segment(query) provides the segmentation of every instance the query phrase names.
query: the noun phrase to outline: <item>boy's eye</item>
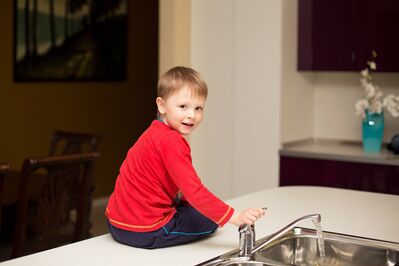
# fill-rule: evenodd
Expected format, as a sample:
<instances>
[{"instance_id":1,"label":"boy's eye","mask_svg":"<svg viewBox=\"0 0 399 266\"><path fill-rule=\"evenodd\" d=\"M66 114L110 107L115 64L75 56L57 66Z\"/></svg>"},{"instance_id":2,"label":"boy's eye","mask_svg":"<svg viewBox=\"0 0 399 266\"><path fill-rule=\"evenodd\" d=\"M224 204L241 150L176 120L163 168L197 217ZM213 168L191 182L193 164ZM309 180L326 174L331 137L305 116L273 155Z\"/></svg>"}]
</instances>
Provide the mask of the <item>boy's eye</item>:
<instances>
[{"instance_id":1,"label":"boy's eye","mask_svg":"<svg viewBox=\"0 0 399 266\"><path fill-rule=\"evenodd\" d=\"M199 106L195 108L197 109L195 110L202 111L203 109L203 107Z\"/></svg>"},{"instance_id":2,"label":"boy's eye","mask_svg":"<svg viewBox=\"0 0 399 266\"><path fill-rule=\"evenodd\" d=\"M183 109L186 109L187 107L187 105L180 105L179 107Z\"/></svg>"}]
</instances>

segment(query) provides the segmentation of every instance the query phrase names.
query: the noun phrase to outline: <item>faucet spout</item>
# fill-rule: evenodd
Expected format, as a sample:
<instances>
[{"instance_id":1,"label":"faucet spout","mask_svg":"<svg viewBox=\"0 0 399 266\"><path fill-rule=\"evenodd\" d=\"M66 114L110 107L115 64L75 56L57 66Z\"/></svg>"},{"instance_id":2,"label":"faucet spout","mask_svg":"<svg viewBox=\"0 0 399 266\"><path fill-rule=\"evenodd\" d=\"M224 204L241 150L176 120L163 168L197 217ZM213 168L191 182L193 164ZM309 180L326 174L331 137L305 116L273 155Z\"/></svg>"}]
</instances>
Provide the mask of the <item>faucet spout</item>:
<instances>
[{"instance_id":1,"label":"faucet spout","mask_svg":"<svg viewBox=\"0 0 399 266\"><path fill-rule=\"evenodd\" d=\"M315 224L320 222L321 220L321 215L319 214L310 214L312 215L307 215L300 218L294 221L272 235L263 242L254 247L250 252L250 255L252 255L273 241L285 234L289 231L291 230L299 224L307 221L311 221Z\"/></svg>"}]
</instances>

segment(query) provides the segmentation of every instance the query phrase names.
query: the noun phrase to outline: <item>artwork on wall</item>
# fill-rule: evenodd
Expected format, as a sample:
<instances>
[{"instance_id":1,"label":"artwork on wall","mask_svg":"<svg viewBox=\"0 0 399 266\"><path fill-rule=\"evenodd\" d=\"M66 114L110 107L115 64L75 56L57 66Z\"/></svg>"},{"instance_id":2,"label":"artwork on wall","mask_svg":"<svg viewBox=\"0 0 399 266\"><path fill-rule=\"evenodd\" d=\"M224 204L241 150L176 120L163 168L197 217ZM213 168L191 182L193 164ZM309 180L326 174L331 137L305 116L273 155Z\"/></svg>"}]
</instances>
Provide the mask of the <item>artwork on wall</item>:
<instances>
[{"instance_id":1,"label":"artwork on wall","mask_svg":"<svg viewBox=\"0 0 399 266\"><path fill-rule=\"evenodd\" d=\"M14 57L14 81L122 81L126 80L127 32L128 0L15 0Z\"/></svg>"}]
</instances>

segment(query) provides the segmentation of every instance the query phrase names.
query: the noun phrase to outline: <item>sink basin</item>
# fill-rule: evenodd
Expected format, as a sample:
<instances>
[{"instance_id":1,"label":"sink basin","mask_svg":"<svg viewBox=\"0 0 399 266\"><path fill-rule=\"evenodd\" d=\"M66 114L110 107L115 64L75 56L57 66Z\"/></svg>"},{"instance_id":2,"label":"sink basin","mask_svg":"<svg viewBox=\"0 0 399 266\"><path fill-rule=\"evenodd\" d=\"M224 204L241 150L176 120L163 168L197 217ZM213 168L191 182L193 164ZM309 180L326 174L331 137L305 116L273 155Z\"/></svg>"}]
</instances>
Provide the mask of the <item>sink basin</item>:
<instances>
[{"instance_id":1,"label":"sink basin","mask_svg":"<svg viewBox=\"0 0 399 266\"><path fill-rule=\"evenodd\" d=\"M300 266L321 265L320 256L317 243L317 235L315 230L296 227L295 228L257 252L254 255L251 259L247 258L238 258L238 250L234 250L230 252L200 264L198 265L207 266L248 265L267 265L271 266L284 265L296 265ZM329 232L323 232L325 243L325 266L331 266L335 265L346 266L369 265L399 266L399 243L396 243L341 234ZM266 238L258 240L257 243L261 243Z\"/></svg>"},{"instance_id":2,"label":"sink basin","mask_svg":"<svg viewBox=\"0 0 399 266\"><path fill-rule=\"evenodd\" d=\"M399 266L399 243L395 243L333 233L327 232L323 232L325 243L325 265L338 265L345 266L368 265L395 265ZM266 258L290 265L320 265L320 256L317 244L317 236L314 230L299 228L295 228L291 232L256 254L256 257Z\"/></svg>"}]
</instances>

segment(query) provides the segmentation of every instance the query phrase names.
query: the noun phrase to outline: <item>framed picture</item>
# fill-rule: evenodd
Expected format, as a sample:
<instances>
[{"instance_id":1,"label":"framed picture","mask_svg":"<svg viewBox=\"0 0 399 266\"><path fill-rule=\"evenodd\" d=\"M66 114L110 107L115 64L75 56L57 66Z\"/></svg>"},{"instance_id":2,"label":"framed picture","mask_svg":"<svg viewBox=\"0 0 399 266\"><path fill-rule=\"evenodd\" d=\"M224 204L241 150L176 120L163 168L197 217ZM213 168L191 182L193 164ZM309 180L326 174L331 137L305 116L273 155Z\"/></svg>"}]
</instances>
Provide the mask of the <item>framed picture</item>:
<instances>
[{"instance_id":1,"label":"framed picture","mask_svg":"<svg viewBox=\"0 0 399 266\"><path fill-rule=\"evenodd\" d=\"M15 0L14 43L14 81L122 81L126 80L128 0Z\"/></svg>"}]
</instances>

